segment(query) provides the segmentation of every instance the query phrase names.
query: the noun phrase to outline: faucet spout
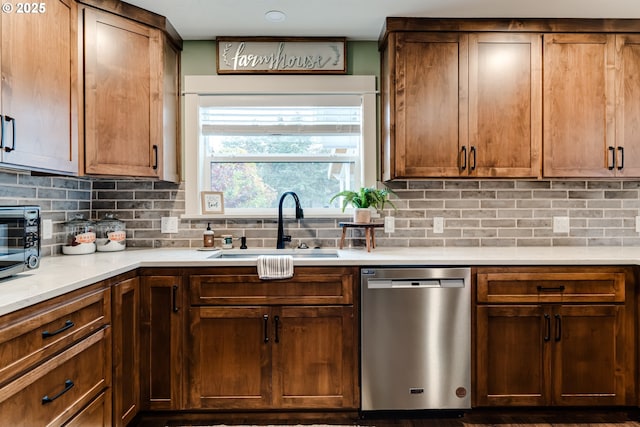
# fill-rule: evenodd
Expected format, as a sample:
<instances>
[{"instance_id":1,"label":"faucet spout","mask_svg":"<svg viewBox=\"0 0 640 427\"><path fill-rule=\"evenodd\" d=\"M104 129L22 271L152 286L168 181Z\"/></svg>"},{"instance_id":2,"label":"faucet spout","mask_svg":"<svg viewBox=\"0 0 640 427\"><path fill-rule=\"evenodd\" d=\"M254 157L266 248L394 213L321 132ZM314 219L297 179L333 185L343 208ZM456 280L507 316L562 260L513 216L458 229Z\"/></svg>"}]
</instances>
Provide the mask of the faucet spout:
<instances>
[{"instance_id":1,"label":"faucet spout","mask_svg":"<svg viewBox=\"0 0 640 427\"><path fill-rule=\"evenodd\" d=\"M289 195L293 197L295 204L295 211L296 219L300 219L304 218L303 210L300 204L299 198L295 192L291 191L286 192L280 197L278 211L278 223L277 240L277 244L276 249L284 249L285 245L285 242L291 242L291 235L284 235L283 212L283 202L285 198Z\"/></svg>"}]
</instances>

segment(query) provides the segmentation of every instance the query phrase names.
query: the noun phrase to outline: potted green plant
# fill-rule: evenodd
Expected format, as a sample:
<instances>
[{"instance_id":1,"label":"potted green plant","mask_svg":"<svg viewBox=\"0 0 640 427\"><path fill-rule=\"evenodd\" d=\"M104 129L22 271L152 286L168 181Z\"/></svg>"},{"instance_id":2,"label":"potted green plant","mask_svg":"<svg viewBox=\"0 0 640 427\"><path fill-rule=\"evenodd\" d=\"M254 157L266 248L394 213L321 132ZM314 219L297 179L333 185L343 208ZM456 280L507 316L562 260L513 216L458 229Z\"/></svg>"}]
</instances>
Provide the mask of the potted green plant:
<instances>
[{"instance_id":1,"label":"potted green plant","mask_svg":"<svg viewBox=\"0 0 640 427\"><path fill-rule=\"evenodd\" d=\"M395 209L395 205L387 198L392 192L388 188L379 189L372 187L361 187L358 191L348 190L343 191L336 194L330 199L330 204L336 199L342 197L342 211L344 212L347 206L350 205L354 207L354 222L359 223L367 223L371 221L371 209L381 210L388 204Z\"/></svg>"}]
</instances>

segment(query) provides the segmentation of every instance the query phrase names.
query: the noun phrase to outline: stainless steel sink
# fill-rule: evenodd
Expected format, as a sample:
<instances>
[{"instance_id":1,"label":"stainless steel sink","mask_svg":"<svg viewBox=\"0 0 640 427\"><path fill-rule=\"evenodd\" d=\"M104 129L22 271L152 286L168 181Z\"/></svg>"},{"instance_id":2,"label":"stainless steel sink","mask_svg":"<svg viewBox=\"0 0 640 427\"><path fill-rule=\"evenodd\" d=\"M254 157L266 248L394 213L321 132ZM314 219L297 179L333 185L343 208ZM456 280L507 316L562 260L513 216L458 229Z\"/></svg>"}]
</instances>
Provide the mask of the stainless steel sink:
<instances>
[{"instance_id":1,"label":"stainless steel sink","mask_svg":"<svg viewBox=\"0 0 640 427\"><path fill-rule=\"evenodd\" d=\"M295 258L339 258L338 251L335 249L283 249L261 248L259 249L234 249L220 250L212 254L207 258L255 258L261 255L290 255Z\"/></svg>"}]
</instances>

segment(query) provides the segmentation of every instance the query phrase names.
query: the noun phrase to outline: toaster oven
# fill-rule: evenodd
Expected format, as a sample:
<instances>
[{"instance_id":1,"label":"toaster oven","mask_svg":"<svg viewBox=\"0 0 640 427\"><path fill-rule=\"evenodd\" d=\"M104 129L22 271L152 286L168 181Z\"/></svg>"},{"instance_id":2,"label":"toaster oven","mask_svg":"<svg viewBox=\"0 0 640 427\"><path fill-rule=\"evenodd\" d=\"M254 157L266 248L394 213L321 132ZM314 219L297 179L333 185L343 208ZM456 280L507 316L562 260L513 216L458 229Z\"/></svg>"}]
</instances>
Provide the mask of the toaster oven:
<instances>
[{"instance_id":1,"label":"toaster oven","mask_svg":"<svg viewBox=\"0 0 640 427\"><path fill-rule=\"evenodd\" d=\"M26 270L38 268L40 259L40 206L0 206L0 279L14 275Z\"/></svg>"}]
</instances>

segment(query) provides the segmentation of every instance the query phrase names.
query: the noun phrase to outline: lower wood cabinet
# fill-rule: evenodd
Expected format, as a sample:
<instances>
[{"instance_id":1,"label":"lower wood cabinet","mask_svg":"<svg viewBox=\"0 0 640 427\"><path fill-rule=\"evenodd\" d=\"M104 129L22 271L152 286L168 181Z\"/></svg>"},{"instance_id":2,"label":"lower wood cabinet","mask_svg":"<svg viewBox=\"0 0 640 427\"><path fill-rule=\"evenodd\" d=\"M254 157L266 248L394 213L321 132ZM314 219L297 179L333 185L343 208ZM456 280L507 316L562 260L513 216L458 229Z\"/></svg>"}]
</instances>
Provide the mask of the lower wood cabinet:
<instances>
[{"instance_id":1,"label":"lower wood cabinet","mask_svg":"<svg viewBox=\"0 0 640 427\"><path fill-rule=\"evenodd\" d=\"M102 393L83 409L71 420L65 424L65 427L100 427L113 425L111 423L111 415L110 411L111 405L111 390L108 389Z\"/></svg>"},{"instance_id":2,"label":"lower wood cabinet","mask_svg":"<svg viewBox=\"0 0 640 427\"><path fill-rule=\"evenodd\" d=\"M106 390L110 383L110 367L109 360L110 342L109 329L102 329L41 364L0 389L0 410L3 425L12 426L32 426L61 425L78 413L98 395ZM110 406L106 403L103 409L108 409L100 418L110 421Z\"/></svg>"},{"instance_id":3,"label":"lower wood cabinet","mask_svg":"<svg viewBox=\"0 0 640 427\"><path fill-rule=\"evenodd\" d=\"M309 408L353 408L356 400L354 393L356 367L353 355L355 350L354 333L355 314L352 306L258 306L254 307L191 307L190 312L190 343L188 347L189 370L188 405L189 409L202 408L224 409Z\"/></svg>"},{"instance_id":4,"label":"lower wood cabinet","mask_svg":"<svg viewBox=\"0 0 640 427\"><path fill-rule=\"evenodd\" d=\"M481 268L477 270L476 353L475 406L599 406L634 405L635 388L634 281L631 269L607 267L585 267L515 268Z\"/></svg>"},{"instance_id":5,"label":"lower wood cabinet","mask_svg":"<svg viewBox=\"0 0 640 427\"><path fill-rule=\"evenodd\" d=\"M189 309L189 332L185 346L187 373L187 409L239 410L244 409L337 409L353 410L359 408L357 311L353 301L353 289L358 277L357 269L327 268L297 268L293 279L267 282L259 281L254 268L221 269L206 275L191 276L190 283L192 305ZM308 290L327 283L325 291L314 295ZM258 298L262 305L245 305L243 299L249 301ZM244 288L248 294L243 296L237 291ZM204 294L207 305L195 305L203 300ZM286 304L295 300L300 305ZM251 298L250 293L261 293ZM322 300L333 301L329 305Z\"/></svg>"},{"instance_id":6,"label":"lower wood cabinet","mask_svg":"<svg viewBox=\"0 0 640 427\"><path fill-rule=\"evenodd\" d=\"M154 410L165 410L182 409L182 351L184 315L182 276L175 270L167 271L160 269L143 269L141 273L141 364L140 368L141 404L143 409Z\"/></svg>"},{"instance_id":7,"label":"lower wood cabinet","mask_svg":"<svg viewBox=\"0 0 640 427\"><path fill-rule=\"evenodd\" d=\"M101 282L5 315L0 318L0 425L15 426L27 426L62 425L77 417L102 394L109 397L93 409L92 419L101 419L102 424L83 423L83 425L111 425L111 400L110 396L111 374L111 295L107 282Z\"/></svg>"},{"instance_id":8,"label":"lower wood cabinet","mask_svg":"<svg viewBox=\"0 0 640 427\"><path fill-rule=\"evenodd\" d=\"M125 426L130 423L140 409L140 348L139 344L140 324L139 278L137 276L118 282L112 286L112 315L113 359L112 363L113 369L113 427Z\"/></svg>"}]
</instances>

